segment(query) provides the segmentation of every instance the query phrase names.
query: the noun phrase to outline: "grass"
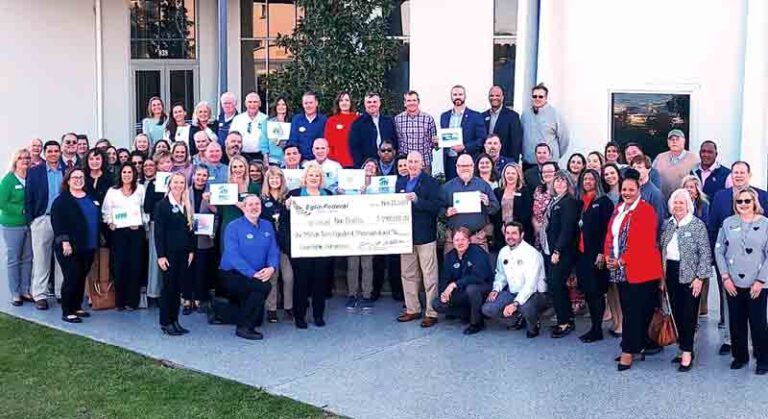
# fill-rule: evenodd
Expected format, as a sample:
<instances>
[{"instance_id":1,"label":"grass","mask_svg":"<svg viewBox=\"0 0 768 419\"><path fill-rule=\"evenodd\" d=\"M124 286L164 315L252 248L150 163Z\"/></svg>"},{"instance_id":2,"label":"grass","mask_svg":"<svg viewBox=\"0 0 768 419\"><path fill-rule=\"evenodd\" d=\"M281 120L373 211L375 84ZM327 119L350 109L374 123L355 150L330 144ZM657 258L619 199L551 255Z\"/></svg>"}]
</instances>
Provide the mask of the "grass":
<instances>
[{"instance_id":1,"label":"grass","mask_svg":"<svg viewBox=\"0 0 768 419\"><path fill-rule=\"evenodd\" d=\"M258 389L220 378L188 370L165 367L158 361L115 347L103 344L0 314L0 418L199 418L329 418L328 414L317 408L281 397L272 396Z\"/></svg>"}]
</instances>

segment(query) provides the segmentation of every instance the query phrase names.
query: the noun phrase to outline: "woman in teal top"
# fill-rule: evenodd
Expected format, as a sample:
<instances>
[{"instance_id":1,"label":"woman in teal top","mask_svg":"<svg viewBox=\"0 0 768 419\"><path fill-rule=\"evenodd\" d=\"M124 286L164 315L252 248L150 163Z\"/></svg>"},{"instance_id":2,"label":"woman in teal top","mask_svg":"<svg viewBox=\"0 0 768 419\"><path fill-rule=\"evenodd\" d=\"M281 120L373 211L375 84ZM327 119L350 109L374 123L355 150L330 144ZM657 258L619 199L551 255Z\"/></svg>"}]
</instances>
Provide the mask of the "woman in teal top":
<instances>
[{"instance_id":1,"label":"woman in teal top","mask_svg":"<svg viewBox=\"0 0 768 419\"><path fill-rule=\"evenodd\" d=\"M149 99L147 109L147 117L142 120L142 133L148 136L152 144L164 138L168 119L167 115L164 109L164 105L162 99L156 96Z\"/></svg>"},{"instance_id":2,"label":"woman in teal top","mask_svg":"<svg viewBox=\"0 0 768 419\"><path fill-rule=\"evenodd\" d=\"M243 216L242 205L243 198L248 195L259 195L261 190L261 185L249 181L248 164L246 159L238 154L230 159L229 166L228 183L238 185L238 198L239 202L235 205L220 206L216 207L218 213L221 218L220 231L224 232L228 224L239 217ZM223 253L224 242L222 240L221 245L221 252Z\"/></svg>"},{"instance_id":3,"label":"woman in teal top","mask_svg":"<svg viewBox=\"0 0 768 419\"><path fill-rule=\"evenodd\" d=\"M278 97L270 113L271 117L267 121L261 131L260 145L260 149L264 157L265 163L269 164L282 165L284 153L283 150L288 140L279 140L274 137L270 139L269 130L269 122L273 122L290 123L291 117L287 100L283 97Z\"/></svg>"},{"instance_id":4,"label":"woman in teal top","mask_svg":"<svg viewBox=\"0 0 768 419\"><path fill-rule=\"evenodd\" d=\"M5 244L7 263L7 277L13 306L21 306L24 301L33 302L30 289L32 258L31 234L26 222L24 211L25 201L25 180L32 157L27 149L21 149L13 153L10 165L10 170L0 182L0 230Z\"/></svg>"}]
</instances>

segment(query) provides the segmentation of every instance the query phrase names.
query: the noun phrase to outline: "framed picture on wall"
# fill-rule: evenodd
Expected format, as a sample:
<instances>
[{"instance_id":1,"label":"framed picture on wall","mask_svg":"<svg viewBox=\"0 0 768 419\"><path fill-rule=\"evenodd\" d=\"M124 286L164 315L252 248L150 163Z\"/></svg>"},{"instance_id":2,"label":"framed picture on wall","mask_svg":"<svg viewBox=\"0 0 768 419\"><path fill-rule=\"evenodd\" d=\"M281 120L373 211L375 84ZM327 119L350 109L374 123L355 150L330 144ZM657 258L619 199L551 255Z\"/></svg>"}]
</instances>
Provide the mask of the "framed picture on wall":
<instances>
[{"instance_id":1,"label":"framed picture on wall","mask_svg":"<svg viewBox=\"0 0 768 419\"><path fill-rule=\"evenodd\" d=\"M668 132L673 129L680 129L686 134L686 138L690 139L691 93L683 93L611 91L611 139L623 148L628 143L636 143L640 144L645 154L652 159L658 154L668 149L666 140ZM689 148L688 141L685 148Z\"/></svg>"}]
</instances>

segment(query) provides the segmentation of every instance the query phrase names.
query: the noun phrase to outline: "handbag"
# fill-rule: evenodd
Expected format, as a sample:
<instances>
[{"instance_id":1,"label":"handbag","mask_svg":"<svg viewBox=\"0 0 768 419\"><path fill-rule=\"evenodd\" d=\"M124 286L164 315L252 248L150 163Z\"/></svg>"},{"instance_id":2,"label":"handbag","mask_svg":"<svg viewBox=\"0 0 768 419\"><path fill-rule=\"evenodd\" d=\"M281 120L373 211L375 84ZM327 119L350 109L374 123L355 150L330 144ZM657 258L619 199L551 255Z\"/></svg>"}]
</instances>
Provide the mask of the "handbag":
<instances>
[{"instance_id":1,"label":"handbag","mask_svg":"<svg viewBox=\"0 0 768 419\"><path fill-rule=\"evenodd\" d=\"M111 279L109 257L110 259L110 252L108 248L100 248L92 266L87 276L86 285L86 292L91 302L91 308L94 310L107 310L115 308L115 294L114 285Z\"/></svg>"},{"instance_id":2,"label":"handbag","mask_svg":"<svg viewBox=\"0 0 768 419\"><path fill-rule=\"evenodd\" d=\"M667 293L665 288L662 294L660 307L655 308L653 316L649 326L648 333L650 338L660 346L668 346L677 342L678 336L676 325L673 318Z\"/></svg>"}]
</instances>

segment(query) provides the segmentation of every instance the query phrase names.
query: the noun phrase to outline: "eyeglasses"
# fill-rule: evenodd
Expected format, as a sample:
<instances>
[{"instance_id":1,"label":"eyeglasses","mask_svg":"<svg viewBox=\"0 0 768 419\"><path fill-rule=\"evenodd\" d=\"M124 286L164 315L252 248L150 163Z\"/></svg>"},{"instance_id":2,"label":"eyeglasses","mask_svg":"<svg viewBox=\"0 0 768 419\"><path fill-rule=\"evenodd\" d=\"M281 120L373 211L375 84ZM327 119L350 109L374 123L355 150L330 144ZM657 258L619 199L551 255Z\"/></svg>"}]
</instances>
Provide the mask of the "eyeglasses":
<instances>
[{"instance_id":1,"label":"eyeglasses","mask_svg":"<svg viewBox=\"0 0 768 419\"><path fill-rule=\"evenodd\" d=\"M740 205L743 204L750 204L754 201L751 199L736 199L735 202Z\"/></svg>"},{"instance_id":2,"label":"eyeglasses","mask_svg":"<svg viewBox=\"0 0 768 419\"><path fill-rule=\"evenodd\" d=\"M75 145L77 144L77 140L73 141L69 140L71 141L64 141L64 144L69 145Z\"/></svg>"},{"instance_id":3,"label":"eyeglasses","mask_svg":"<svg viewBox=\"0 0 768 419\"><path fill-rule=\"evenodd\" d=\"M71 176L70 179L73 180L82 180L85 178L82 176Z\"/></svg>"},{"instance_id":4,"label":"eyeglasses","mask_svg":"<svg viewBox=\"0 0 768 419\"><path fill-rule=\"evenodd\" d=\"M385 153L391 153L395 150L391 149L380 149L380 152Z\"/></svg>"},{"instance_id":5,"label":"eyeglasses","mask_svg":"<svg viewBox=\"0 0 768 419\"><path fill-rule=\"evenodd\" d=\"M252 130L252 122L248 122L247 129L247 133L249 133L250 134Z\"/></svg>"},{"instance_id":6,"label":"eyeglasses","mask_svg":"<svg viewBox=\"0 0 768 419\"><path fill-rule=\"evenodd\" d=\"M532 95L532 98L535 99L543 99L546 97L543 95Z\"/></svg>"}]
</instances>

